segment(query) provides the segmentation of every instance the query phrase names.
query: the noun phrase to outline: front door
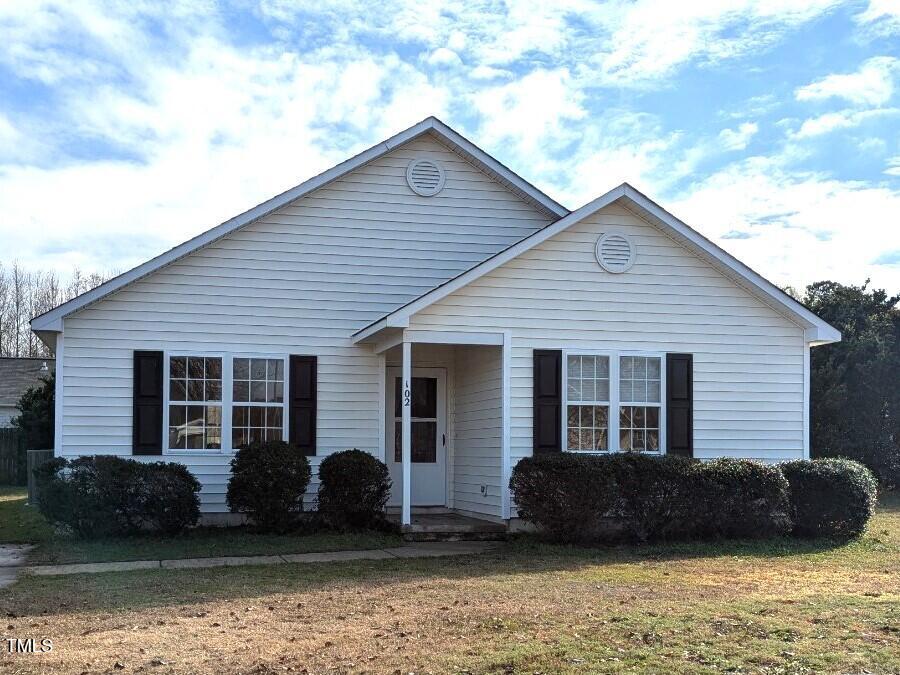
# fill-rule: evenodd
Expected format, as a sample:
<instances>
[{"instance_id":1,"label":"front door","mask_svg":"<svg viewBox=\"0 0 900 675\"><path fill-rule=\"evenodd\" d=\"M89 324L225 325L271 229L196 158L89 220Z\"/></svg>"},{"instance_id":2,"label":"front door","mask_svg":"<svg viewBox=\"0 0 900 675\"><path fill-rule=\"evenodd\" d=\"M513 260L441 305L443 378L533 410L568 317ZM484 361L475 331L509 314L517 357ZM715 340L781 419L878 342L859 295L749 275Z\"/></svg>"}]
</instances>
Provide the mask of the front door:
<instances>
[{"instance_id":1,"label":"front door","mask_svg":"<svg viewBox=\"0 0 900 675\"><path fill-rule=\"evenodd\" d=\"M428 368L413 368L411 387L411 506L446 506L446 378L444 369ZM399 368L391 368L387 370L386 433L386 454L393 484L390 504L396 506L401 505L402 491L401 407L403 385Z\"/></svg>"}]
</instances>

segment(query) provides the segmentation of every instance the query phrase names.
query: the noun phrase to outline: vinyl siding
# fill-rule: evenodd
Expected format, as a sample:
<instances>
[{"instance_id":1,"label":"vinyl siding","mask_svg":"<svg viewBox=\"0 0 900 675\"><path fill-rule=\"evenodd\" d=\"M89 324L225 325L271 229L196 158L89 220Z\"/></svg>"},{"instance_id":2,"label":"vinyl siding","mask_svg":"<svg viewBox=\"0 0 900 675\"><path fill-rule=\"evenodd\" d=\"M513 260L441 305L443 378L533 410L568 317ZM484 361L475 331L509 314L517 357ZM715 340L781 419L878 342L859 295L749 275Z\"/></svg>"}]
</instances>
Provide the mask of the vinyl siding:
<instances>
[{"instance_id":1,"label":"vinyl siding","mask_svg":"<svg viewBox=\"0 0 900 675\"><path fill-rule=\"evenodd\" d=\"M552 218L511 193L432 138L422 136L338 180L75 313L64 321L62 453L68 455L103 453L129 455L131 451L132 351L138 349L180 350L200 353L309 354L318 356L318 457L353 446L379 453L381 359L364 346L353 346L349 338L355 331L546 225ZM177 455L201 479L204 511L223 511L230 453ZM447 186L434 198L417 197L404 182L407 162L424 155L444 164Z\"/></svg>"},{"instance_id":2,"label":"vinyl siding","mask_svg":"<svg viewBox=\"0 0 900 675\"><path fill-rule=\"evenodd\" d=\"M501 492L503 488L501 447L502 429L502 352L500 347L482 346L458 346L456 350L455 389L455 420L453 494L453 506L457 509L498 517L502 516ZM482 485L487 491L482 494Z\"/></svg>"},{"instance_id":3,"label":"vinyl siding","mask_svg":"<svg viewBox=\"0 0 900 675\"><path fill-rule=\"evenodd\" d=\"M413 316L410 329L489 331L511 331L511 464L532 453L532 351L536 348L562 348L688 352L694 354L694 454L702 459L720 456L745 457L769 461L803 457L804 338L802 329L632 213L615 203ZM638 254L632 270L617 275L604 272L593 255L597 237L613 227L630 236Z\"/></svg>"}]
</instances>

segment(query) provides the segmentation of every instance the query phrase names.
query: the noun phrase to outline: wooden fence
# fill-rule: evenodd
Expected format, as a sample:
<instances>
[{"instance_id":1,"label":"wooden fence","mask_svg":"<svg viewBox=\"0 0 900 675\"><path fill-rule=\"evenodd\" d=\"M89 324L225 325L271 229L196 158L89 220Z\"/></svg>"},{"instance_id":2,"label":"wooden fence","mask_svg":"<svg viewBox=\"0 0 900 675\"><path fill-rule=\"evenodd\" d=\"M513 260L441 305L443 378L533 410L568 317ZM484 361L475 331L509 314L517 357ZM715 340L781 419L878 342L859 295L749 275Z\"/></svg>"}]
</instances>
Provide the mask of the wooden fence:
<instances>
[{"instance_id":1,"label":"wooden fence","mask_svg":"<svg viewBox=\"0 0 900 675\"><path fill-rule=\"evenodd\" d=\"M43 449L39 450L27 450L27 470L28 502L29 505L36 505L38 501L38 492L33 473L33 469L44 462L53 458L54 454L54 450L50 449L46 450Z\"/></svg>"},{"instance_id":2,"label":"wooden fence","mask_svg":"<svg viewBox=\"0 0 900 675\"><path fill-rule=\"evenodd\" d=\"M0 484L11 485L25 485L27 480L27 465L24 438L17 428L0 428Z\"/></svg>"}]
</instances>

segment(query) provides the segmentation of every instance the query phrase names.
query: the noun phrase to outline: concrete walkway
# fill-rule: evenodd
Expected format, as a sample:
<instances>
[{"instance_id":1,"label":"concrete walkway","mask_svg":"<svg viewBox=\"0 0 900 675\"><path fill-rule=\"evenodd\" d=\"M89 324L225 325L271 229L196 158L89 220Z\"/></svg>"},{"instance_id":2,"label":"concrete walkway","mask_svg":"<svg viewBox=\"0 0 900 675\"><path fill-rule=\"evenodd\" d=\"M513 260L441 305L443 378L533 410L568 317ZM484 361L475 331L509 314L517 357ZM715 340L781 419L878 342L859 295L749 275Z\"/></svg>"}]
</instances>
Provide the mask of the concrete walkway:
<instances>
[{"instance_id":1,"label":"concrete walkway","mask_svg":"<svg viewBox=\"0 0 900 675\"><path fill-rule=\"evenodd\" d=\"M22 566L20 570L30 575L49 576L113 572L154 569L194 569L231 566L337 562L357 560L382 560L480 554L498 548L498 542L459 541L455 542L420 542L393 548L295 554L177 559L169 560L151 560L51 565Z\"/></svg>"},{"instance_id":2,"label":"concrete walkway","mask_svg":"<svg viewBox=\"0 0 900 675\"><path fill-rule=\"evenodd\" d=\"M4 588L15 582L18 574L26 560L27 554L33 546L26 544L17 545L15 544L2 544L0 547L0 588Z\"/></svg>"}]
</instances>

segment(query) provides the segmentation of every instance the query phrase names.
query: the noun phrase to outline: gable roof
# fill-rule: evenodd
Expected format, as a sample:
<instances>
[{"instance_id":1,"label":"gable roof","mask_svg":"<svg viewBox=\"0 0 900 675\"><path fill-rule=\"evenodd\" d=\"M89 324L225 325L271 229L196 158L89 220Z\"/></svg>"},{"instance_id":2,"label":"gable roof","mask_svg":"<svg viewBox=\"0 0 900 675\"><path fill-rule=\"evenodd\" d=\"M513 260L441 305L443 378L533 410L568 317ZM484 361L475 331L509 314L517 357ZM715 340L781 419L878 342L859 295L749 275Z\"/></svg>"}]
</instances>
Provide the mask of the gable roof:
<instances>
[{"instance_id":1,"label":"gable roof","mask_svg":"<svg viewBox=\"0 0 900 675\"><path fill-rule=\"evenodd\" d=\"M452 151L456 153L511 191L554 219L567 215L567 209L439 120L432 116L314 177L193 238L41 315L32 319L31 326L35 332L61 332L63 318L141 278L251 223L368 163L377 159L406 143L424 134L429 134Z\"/></svg>"},{"instance_id":2,"label":"gable roof","mask_svg":"<svg viewBox=\"0 0 900 675\"><path fill-rule=\"evenodd\" d=\"M39 385L42 377L53 373L55 368L55 361L51 358L34 358L0 357L0 407L14 407L28 389Z\"/></svg>"},{"instance_id":3,"label":"gable roof","mask_svg":"<svg viewBox=\"0 0 900 675\"><path fill-rule=\"evenodd\" d=\"M356 343L366 340L385 328L407 328L411 316L481 277L616 201L659 228L674 240L711 264L732 281L804 328L807 343L822 344L839 341L841 336L840 332L792 297L677 218L627 183L619 186L479 264L370 324L353 335L352 340Z\"/></svg>"}]
</instances>

